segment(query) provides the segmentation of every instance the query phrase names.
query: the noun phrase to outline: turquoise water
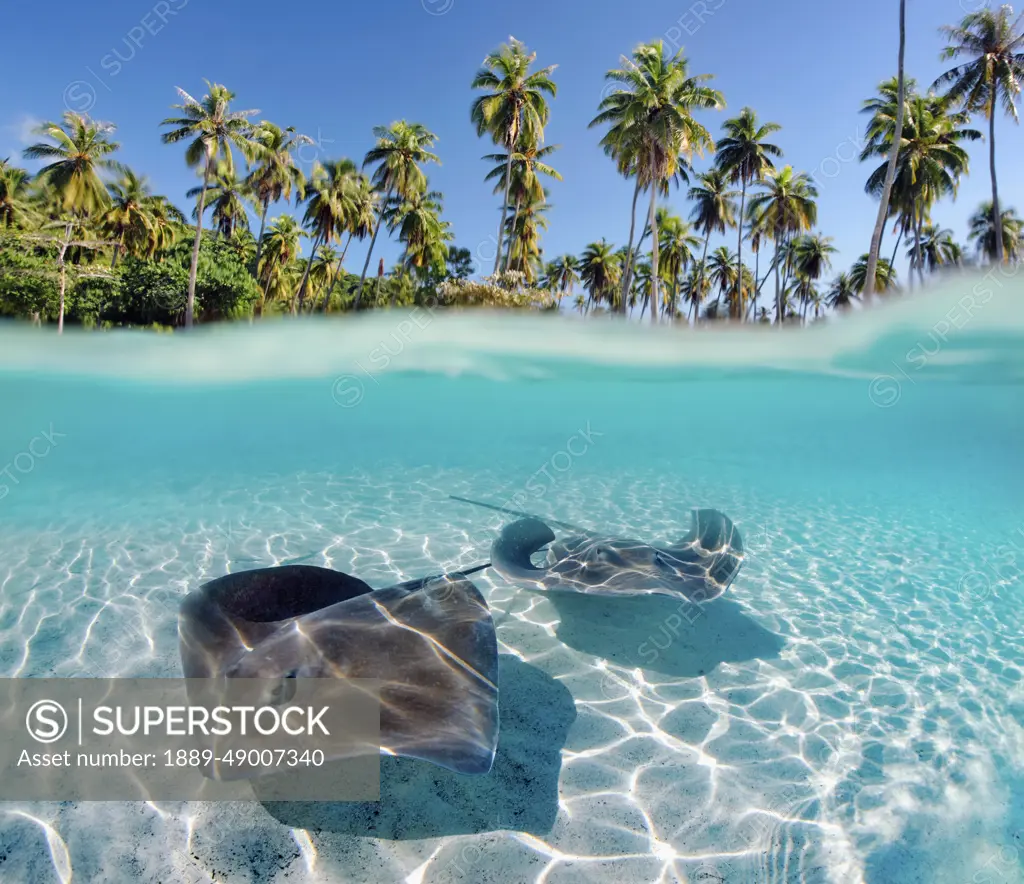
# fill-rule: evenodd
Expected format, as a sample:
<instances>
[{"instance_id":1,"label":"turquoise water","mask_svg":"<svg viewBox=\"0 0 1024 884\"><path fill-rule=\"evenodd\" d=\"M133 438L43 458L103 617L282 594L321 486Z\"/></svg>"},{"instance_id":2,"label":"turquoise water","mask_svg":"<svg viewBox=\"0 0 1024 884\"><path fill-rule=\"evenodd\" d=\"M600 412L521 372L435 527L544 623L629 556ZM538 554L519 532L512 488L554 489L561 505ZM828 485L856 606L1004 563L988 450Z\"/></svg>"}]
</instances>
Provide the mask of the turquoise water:
<instances>
[{"instance_id":1,"label":"turquoise water","mask_svg":"<svg viewBox=\"0 0 1024 884\"><path fill-rule=\"evenodd\" d=\"M625 536L658 539L685 534L692 505L722 509L741 530L749 556L729 592L679 623L677 601L548 596L508 583L490 569L472 578L492 606L501 656L501 743L491 775L465 778L409 759L382 759L382 804L0 804L0 879L5 881L432 882L950 882L1019 880L1024 872L1024 469L1024 287L1007 271L994 278L956 278L940 290L807 330L685 331L533 317L386 313L355 321L208 329L186 336L40 334L0 328L0 531L0 676L177 676L176 604L191 587L231 571L297 560L354 573L375 587L485 561L502 516L448 498L458 494Z\"/></svg>"}]
</instances>

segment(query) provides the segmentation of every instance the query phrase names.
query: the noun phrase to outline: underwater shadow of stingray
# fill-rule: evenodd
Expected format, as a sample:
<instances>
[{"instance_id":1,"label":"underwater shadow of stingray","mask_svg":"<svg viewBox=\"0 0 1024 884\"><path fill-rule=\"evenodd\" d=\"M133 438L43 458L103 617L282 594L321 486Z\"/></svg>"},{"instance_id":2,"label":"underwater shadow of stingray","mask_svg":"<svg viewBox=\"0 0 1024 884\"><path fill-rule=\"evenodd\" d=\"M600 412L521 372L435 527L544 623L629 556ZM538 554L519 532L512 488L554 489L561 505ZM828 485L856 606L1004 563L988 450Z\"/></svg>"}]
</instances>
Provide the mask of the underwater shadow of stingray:
<instances>
[{"instance_id":1,"label":"underwater shadow of stingray","mask_svg":"<svg viewBox=\"0 0 1024 884\"><path fill-rule=\"evenodd\" d=\"M561 752L576 714L574 698L562 683L511 655L499 655L500 732L496 755L490 774L479 776L461 775L412 758L381 756L380 802L262 802L269 815L290 827L390 840L405 840L510 830L539 835L550 833L557 816ZM255 798L260 799L259 781L252 782Z\"/></svg>"},{"instance_id":2,"label":"underwater shadow of stingray","mask_svg":"<svg viewBox=\"0 0 1024 884\"><path fill-rule=\"evenodd\" d=\"M555 607L561 619L556 631L558 640L579 651L619 665L677 677L698 677L709 673L722 663L738 663L756 659L776 659L786 642L783 637L766 629L746 614L739 604L724 597L700 604L654 595L620 598L568 593L542 592Z\"/></svg>"}]
</instances>

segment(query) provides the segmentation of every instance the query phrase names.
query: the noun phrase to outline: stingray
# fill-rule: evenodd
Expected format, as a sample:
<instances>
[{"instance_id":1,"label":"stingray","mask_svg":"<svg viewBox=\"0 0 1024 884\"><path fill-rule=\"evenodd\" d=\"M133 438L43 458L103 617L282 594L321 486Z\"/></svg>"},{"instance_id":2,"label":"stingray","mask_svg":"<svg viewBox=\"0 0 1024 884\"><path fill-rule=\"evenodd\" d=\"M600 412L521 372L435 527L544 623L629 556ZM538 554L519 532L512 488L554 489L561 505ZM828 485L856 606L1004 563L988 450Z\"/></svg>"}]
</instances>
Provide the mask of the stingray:
<instances>
[{"instance_id":1,"label":"stingray","mask_svg":"<svg viewBox=\"0 0 1024 884\"><path fill-rule=\"evenodd\" d=\"M424 578L377 590L353 576L318 567L293 565L234 573L208 582L183 600L179 616L179 644L184 676L190 679L219 678L281 679L286 687L290 678L380 679L380 752L419 759L462 774L485 774L493 765L498 735L497 643L494 626L485 600L466 575L488 565L453 574Z\"/></svg>"},{"instance_id":2,"label":"stingray","mask_svg":"<svg viewBox=\"0 0 1024 884\"><path fill-rule=\"evenodd\" d=\"M655 546L639 540L618 538L552 520L552 524L573 532L559 540L546 522L534 516L464 498L454 498L491 509L524 517L504 527L492 545L491 558L494 569L508 580L527 584L542 590L618 596L652 594L682 597L699 603L717 598L727 590L742 566L744 550L740 534L728 517L713 508L693 509L690 531L677 541ZM534 564L532 556L545 547L549 547L540 566Z\"/></svg>"}]
</instances>

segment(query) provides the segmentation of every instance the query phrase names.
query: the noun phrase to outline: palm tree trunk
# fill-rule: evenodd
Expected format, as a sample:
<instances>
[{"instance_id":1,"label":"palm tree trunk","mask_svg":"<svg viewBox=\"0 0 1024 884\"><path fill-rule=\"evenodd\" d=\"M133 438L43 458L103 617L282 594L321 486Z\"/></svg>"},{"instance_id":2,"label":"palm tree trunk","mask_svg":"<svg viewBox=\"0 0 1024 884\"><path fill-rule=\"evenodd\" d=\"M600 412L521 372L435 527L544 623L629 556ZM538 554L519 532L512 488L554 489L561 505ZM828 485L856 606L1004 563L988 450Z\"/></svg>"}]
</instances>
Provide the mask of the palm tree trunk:
<instances>
[{"instance_id":1,"label":"palm tree trunk","mask_svg":"<svg viewBox=\"0 0 1024 884\"><path fill-rule=\"evenodd\" d=\"M517 196L515 215L514 213L513 224L509 233L507 249L504 269L507 273L510 268L511 254L514 238L515 229L521 209L521 198Z\"/></svg>"},{"instance_id":2,"label":"palm tree trunk","mask_svg":"<svg viewBox=\"0 0 1024 884\"><path fill-rule=\"evenodd\" d=\"M269 207L269 196L266 196L262 202L263 207L261 215L261 221L259 237L257 241L257 248L255 257L254 272L254 276L258 274L259 264L262 252L265 229L265 225Z\"/></svg>"},{"instance_id":3,"label":"palm tree trunk","mask_svg":"<svg viewBox=\"0 0 1024 884\"><path fill-rule=\"evenodd\" d=\"M741 197L740 212L738 218L738 244L737 263L736 300L738 316L742 316L744 312L741 302L741 295L743 284L742 268L743 218L745 206L746 175L743 175L741 179Z\"/></svg>"},{"instance_id":4,"label":"palm tree trunk","mask_svg":"<svg viewBox=\"0 0 1024 884\"><path fill-rule=\"evenodd\" d=\"M781 246L781 239L776 233L775 242L775 249L776 253L774 262L774 266L776 287L776 309L777 313L776 322L781 328L783 322L781 281L780 279L779 254Z\"/></svg>"},{"instance_id":5,"label":"palm tree trunk","mask_svg":"<svg viewBox=\"0 0 1024 884\"><path fill-rule=\"evenodd\" d=\"M186 329L191 328L193 324L195 296L199 254L202 234L203 214L205 207L205 200L209 179L212 172L213 154L208 154L204 175L202 187L197 205L197 213L196 230L190 266L185 322Z\"/></svg>"},{"instance_id":6,"label":"palm tree trunk","mask_svg":"<svg viewBox=\"0 0 1024 884\"><path fill-rule=\"evenodd\" d=\"M900 224L892 258L890 262L890 268L894 267L900 243L904 234L904 227Z\"/></svg>"},{"instance_id":7,"label":"palm tree trunk","mask_svg":"<svg viewBox=\"0 0 1024 884\"><path fill-rule=\"evenodd\" d=\"M706 239L702 257L698 288L698 295L702 294L706 270L706 260L710 239L711 227L709 226L706 232ZM694 306L694 320L697 314L695 301Z\"/></svg>"},{"instance_id":8,"label":"palm tree trunk","mask_svg":"<svg viewBox=\"0 0 1024 884\"><path fill-rule=\"evenodd\" d=\"M993 209L993 218L996 252L996 263L1002 265L1004 258L1002 222L999 201L995 159L995 121L998 92L998 81L993 77L989 112L990 134L990 163Z\"/></svg>"},{"instance_id":9,"label":"palm tree trunk","mask_svg":"<svg viewBox=\"0 0 1024 884\"><path fill-rule=\"evenodd\" d=\"M307 286L312 266L316 256L316 253L321 244L322 240L326 238L324 233L320 231L315 238L311 253L306 265L303 275L298 294L298 304L297 309L299 314L301 314L304 302L305 291ZM295 309L291 312L295 315Z\"/></svg>"},{"instance_id":10,"label":"palm tree trunk","mask_svg":"<svg viewBox=\"0 0 1024 884\"><path fill-rule=\"evenodd\" d=\"M918 214L916 234L917 267L919 279L922 289L925 285L924 270L924 258L922 250L923 216L923 209Z\"/></svg>"},{"instance_id":11,"label":"palm tree trunk","mask_svg":"<svg viewBox=\"0 0 1024 884\"><path fill-rule=\"evenodd\" d=\"M659 238L656 223L656 203L657 189L652 182L650 209L650 220L652 244L651 279L651 310L652 324L656 324L659 320Z\"/></svg>"},{"instance_id":12,"label":"palm tree trunk","mask_svg":"<svg viewBox=\"0 0 1024 884\"><path fill-rule=\"evenodd\" d=\"M507 146L507 160L505 174L505 187L501 218L499 225L495 263L492 275L497 275L500 267L503 252L504 234L511 183L511 171L514 146L511 142L512 139L506 139L510 142Z\"/></svg>"},{"instance_id":13,"label":"palm tree trunk","mask_svg":"<svg viewBox=\"0 0 1024 884\"><path fill-rule=\"evenodd\" d=\"M353 238L354 232L350 231L349 236L347 240L341 256L339 260L339 266L337 271L334 275L330 286L325 297L324 304L324 312L326 313L336 284L341 275L346 255Z\"/></svg>"},{"instance_id":14,"label":"palm tree trunk","mask_svg":"<svg viewBox=\"0 0 1024 884\"><path fill-rule=\"evenodd\" d=\"M385 208L390 200L394 187L390 187L381 205L370 246L366 258L354 304L353 309L358 311L364 286L374 247L382 225Z\"/></svg>"},{"instance_id":15,"label":"palm tree trunk","mask_svg":"<svg viewBox=\"0 0 1024 884\"><path fill-rule=\"evenodd\" d=\"M122 229L118 242L114 247L111 265L111 269L117 268L116 267L120 251L123 246L125 231Z\"/></svg>"},{"instance_id":16,"label":"palm tree trunk","mask_svg":"<svg viewBox=\"0 0 1024 884\"><path fill-rule=\"evenodd\" d=\"M58 255L59 277L59 303L58 326L58 334L62 334L64 325L66 280L66 271L65 256L71 237L72 227L72 223L68 222L66 226L64 239L61 242Z\"/></svg>"},{"instance_id":17,"label":"palm tree trunk","mask_svg":"<svg viewBox=\"0 0 1024 884\"><path fill-rule=\"evenodd\" d=\"M906 0L900 0L900 41L899 45L897 111L896 129L890 150L887 170L869 253L865 286L862 298L865 305L869 303L874 290L874 285L882 234L888 213L890 198L895 177L898 154L903 132L905 96L904 62L905 54L905 10Z\"/></svg>"},{"instance_id":18,"label":"palm tree trunk","mask_svg":"<svg viewBox=\"0 0 1024 884\"><path fill-rule=\"evenodd\" d=\"M622 312L626 312L626 302L630 284L631 278L633 259L633 242L635 233L636 211L637 203L640 190L640 178L638 174L634 191L631 214L631 224L626 257L626 266L623 272L623 283L621 292L620 307Z\"/></svg>"}]
</instances>

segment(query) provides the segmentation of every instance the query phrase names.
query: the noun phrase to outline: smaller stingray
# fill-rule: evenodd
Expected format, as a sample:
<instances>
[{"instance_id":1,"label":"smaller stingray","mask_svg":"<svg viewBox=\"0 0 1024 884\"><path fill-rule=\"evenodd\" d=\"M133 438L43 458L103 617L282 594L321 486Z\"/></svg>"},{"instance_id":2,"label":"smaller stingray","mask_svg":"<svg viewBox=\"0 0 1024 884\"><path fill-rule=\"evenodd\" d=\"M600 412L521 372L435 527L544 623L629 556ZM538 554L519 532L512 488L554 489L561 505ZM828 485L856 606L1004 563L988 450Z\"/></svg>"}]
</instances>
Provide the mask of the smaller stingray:
<instances>
[{"instance_id":1,"label":"smaller stingray","mask_svg":"<svg viewBox=\"0 0 1024 884\"><path fill-rule=\"evenodd\" d=\"M541 590L610 595L660 594L702 602L722 596L742 567L744 550L740 534L728 517L715 509L694 509L689 533L674 543L654 546L638 540L620 539L556 522L552 523L578 532L560 540L545 522L531 515L505 526L492 546L492 566L506 579L531 584ZM533 563L532 556L549 543L546 559L540 568ZM477 504L506 512L510 511L486 504Z\"/></svg>"},{"instance_id":2,"label":"smaller stingray","mask_svg":"<svg viewBox=\"0 0 1024 884\"><path fill-rule=\"evenodd\" d=\"M185 678L363 678L380 680L380 740L383 753L420 759L465 775L488 773L493 763L498 738L497 641L487 604L465 572L425 578L378 590L347 574L310 566L295 565L234 573L209 582L184 598L179 615L180 651Z\"/></svg>"}]
</instances>

